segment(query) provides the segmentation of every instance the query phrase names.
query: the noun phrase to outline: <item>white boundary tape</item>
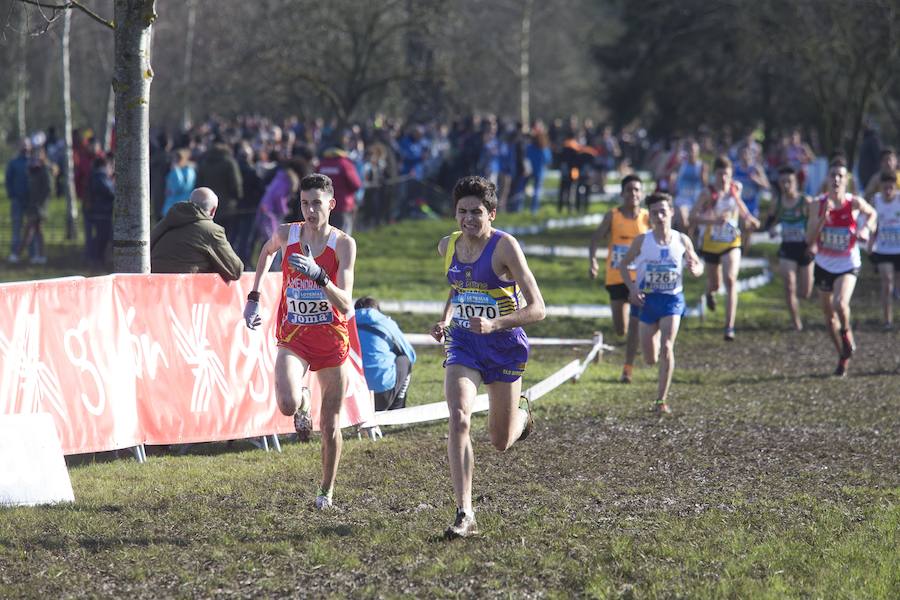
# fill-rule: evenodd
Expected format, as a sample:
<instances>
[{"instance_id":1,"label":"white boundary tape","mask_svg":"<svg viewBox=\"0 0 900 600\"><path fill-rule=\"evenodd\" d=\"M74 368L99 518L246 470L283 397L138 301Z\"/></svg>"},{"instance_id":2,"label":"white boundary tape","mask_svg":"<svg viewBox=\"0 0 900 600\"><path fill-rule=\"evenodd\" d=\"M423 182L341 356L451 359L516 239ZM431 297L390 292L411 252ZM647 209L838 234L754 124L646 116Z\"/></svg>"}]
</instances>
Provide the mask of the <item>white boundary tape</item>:
<instances>
[{"instance_id":1,"label":"white boundary tape","mask_svg":"<svg viewBox=\"0 0 900 600\"><path fill-rule=\"evenodd\" d=\"M560 338L533 338L529 337L529 345L534 346L555 346L578 345L593 345L595 341L588 339ZM431 335L425 334L412 333L410 334L404 334L404 336L410 344L415 346L438 345L442 343L435 340Z\"/></svg>"},{"instance_id":2,"label":"white boundary tape","mask_svg":"<svg viewBox=\"0 0 900 600\"><path fill-rule=\"evenodd\" d=\"M611 307L607 305L590 305L577 304L573 305L552 305L545 308L547 316L596 319L601 318L612 318ZM393 301L388 300L380 302L382 312L406 312L416 314L441 314L446 303L438 301ZM749 258L742 260L742 268L763 268L763 273L737 281L738 292L748 291L767 285L772 279L772 274L765 259ZM696 307L687 311L687 316L697 316L701 314ZM724 288L720 288L718 294L724 294Z\"/></svg>"},{"instance_id":3,"label":"white boundary tape","mask_svg":"<svg viewBox=\"0 0 900 600\"><path fill-rule=\"evenodd\" d=\"M388 411L375 412L375 422L378 426L401 425L407 425L449 419L449 410L446 401ZM571 379L578 380L590 363L604 347L602 335L598 334L593 347L584 361L574 360L522 393L533 402ZM472 405L472 414L489 410L489 403L487 394L479 394L475 399Z\"/></svg>"}]
</instances>

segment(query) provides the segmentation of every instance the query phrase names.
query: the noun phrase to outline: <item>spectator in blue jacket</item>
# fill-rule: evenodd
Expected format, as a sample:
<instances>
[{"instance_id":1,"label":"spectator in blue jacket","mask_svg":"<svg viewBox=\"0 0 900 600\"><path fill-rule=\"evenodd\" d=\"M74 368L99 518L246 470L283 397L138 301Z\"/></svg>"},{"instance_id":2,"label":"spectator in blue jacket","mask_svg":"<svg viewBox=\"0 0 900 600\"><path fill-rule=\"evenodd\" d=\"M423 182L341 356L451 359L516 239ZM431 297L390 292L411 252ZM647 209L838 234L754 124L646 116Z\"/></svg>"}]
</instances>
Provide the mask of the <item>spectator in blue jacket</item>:
<instances>
[{"instance_id":1,"label":"spectator in blue jacket","mask_svg":"<svg viewBox=\"0 0 900 600\"><path fill-rule=\"evenodd\" d=\"M542 126L536 126L532 132L530 142L527 146L525 151L530 167L533 189L531 208L532 215L537 213L540 207L541 196L543 189L543 184L546 168L550 165L552 158L549 139Z\"/></svg>"},{"instance_id":2,"label":"spectator in blue jacket","mask_svg":"<svg viewBox=\"0 0 900 600\"><path fill-rule=\"evenodd\" d=\"M364 371L368 386L374 393L376 411L390 410L404 407L411 376L412 365L416 362L416 354L393 319L382 313L376 300L370 297L362 297L355 304L356 321L361 347Z\"/></svg>"},{"instance_id":3,"label":"spectator in blue jacket","mask_svg":"<svg viewBox=\"0 0 900 600\"><path fill-rule=\"evenodd\" d=\"M9 262L14 263L19 261L19 249L21 238L24 210L29 195L28 180L29 157L31 152L31 141L25 137L20 143L18 155L7 164L5 175L6 190L10 201L11 230L11 251L8 257Z\"/></svg>"}]
</instances>

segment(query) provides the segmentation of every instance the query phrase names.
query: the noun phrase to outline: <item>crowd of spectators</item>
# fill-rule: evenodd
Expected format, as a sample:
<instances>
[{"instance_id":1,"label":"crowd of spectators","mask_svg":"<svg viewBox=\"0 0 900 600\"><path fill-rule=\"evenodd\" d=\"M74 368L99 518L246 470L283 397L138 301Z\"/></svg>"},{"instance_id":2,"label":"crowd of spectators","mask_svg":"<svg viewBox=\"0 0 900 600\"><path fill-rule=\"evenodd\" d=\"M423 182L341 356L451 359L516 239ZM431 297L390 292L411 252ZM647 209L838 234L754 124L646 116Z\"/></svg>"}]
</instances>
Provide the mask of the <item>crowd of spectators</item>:
<instances>
[{"instance_id":1,"label":"crowd of spectators","mask_svg":"<svg viewBox=\"0 0 900 600\"><path fill-rule=\"evenodd\" d=\"M615 132L611 127L575 118L535 122L526 127L514 121L471 116L448 122L403 122L380 116L344 127L323 119L304 121L294 117L281 120L246 115L230 119L213 116L185 130L151 129L150 180L152 223L160 221L176 203L186 201L194 188L210 187L220 199L215 221L225 229L228 241L245 265L252 266L257 248L282 221L299 218L297 198L299 179L315 170L329 175L334 181L336 204L332 223L347 232L408 218L423 218L448 212L448 190L461 175L479 174L498 184L500 211L537 213L542 201L545 176L550 168L560 171L556 205L558 212L586 212L593 193L604 192L608 173L623 175L638 169L649 172L659 189L678 193L678 186L705 185L703 170L717 155L728 154L736 164L735 177L744 184L745 203L759 205L781 166L790 165L799 173L801 186L816 178L817 154L796 129L765 145L758 130L734 139L728 130L715 135L707 131L657 141L637 126ZM38 179L55 176L57 194L62 194L63 143L52 128L27 140L7 167L6 186L10 198L11 236L10 263L25 258L26 250L34 263L44 261L41 224L46 215L46 199L29 192L29 181L34 178L34 190L48 190ZM96 268L108 263L115 189L112 151L88 131L74 132L74 182L84 224L86 262ZM868 129L863 138L858 161L859 192L875 190L881 171L896 169L896 155L882 146L875 130ZM48 171L40 172L41 159Z\"/></svg>"}]
</instances>

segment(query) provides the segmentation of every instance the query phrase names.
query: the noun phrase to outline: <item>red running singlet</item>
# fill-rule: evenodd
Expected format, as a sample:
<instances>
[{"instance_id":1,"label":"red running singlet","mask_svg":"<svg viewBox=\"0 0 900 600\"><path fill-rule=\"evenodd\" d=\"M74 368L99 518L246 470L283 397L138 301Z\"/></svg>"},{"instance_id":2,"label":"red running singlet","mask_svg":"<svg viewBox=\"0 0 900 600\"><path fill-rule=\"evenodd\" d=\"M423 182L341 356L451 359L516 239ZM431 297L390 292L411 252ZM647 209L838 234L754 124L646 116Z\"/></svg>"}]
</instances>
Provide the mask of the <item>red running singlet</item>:
<instances>
[{"instance_id":1,"label":"red running singlet","mask_svg":"<svg viewBox=\"0 0 900 600\"><path fill-rule=\"evenodd\" d=\"M289 349L309 364L312 371L341 365L348 355L350 346L346 316L332 306L324 292L314 281L291 268L286 258L292 254L303 252L300 241L301 223L291 223L282 265L283 283L276 323L277 346ZM333 228L323 253L315 257L315 262L322 267L332 280L336 281L338 262L335 250L337 232Z\"/></svg>"}]
</instances>

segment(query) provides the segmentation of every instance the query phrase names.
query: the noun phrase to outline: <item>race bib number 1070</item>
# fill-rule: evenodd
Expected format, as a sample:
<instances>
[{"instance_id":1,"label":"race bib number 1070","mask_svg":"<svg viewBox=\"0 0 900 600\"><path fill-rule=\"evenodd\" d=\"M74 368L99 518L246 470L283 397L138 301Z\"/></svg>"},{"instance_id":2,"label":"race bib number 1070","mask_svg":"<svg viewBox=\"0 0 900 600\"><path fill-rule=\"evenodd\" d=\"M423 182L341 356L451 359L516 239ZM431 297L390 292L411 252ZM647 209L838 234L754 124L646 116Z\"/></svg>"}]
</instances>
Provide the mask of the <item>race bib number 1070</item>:
<instances>
[{"instance_id":1,"label":"race bib number 1070","mask_svg":"<svg viewBox=\"0 0 900 600\"><path fill-rule=\"evenodd\" d=\"M456 295L452 300L453 318L461 327L469 328L469 319L476 317L494 319L500 316L498 307L495 299L488 294L479 292L463 292Z\"/></svg>"}]
</instances>

